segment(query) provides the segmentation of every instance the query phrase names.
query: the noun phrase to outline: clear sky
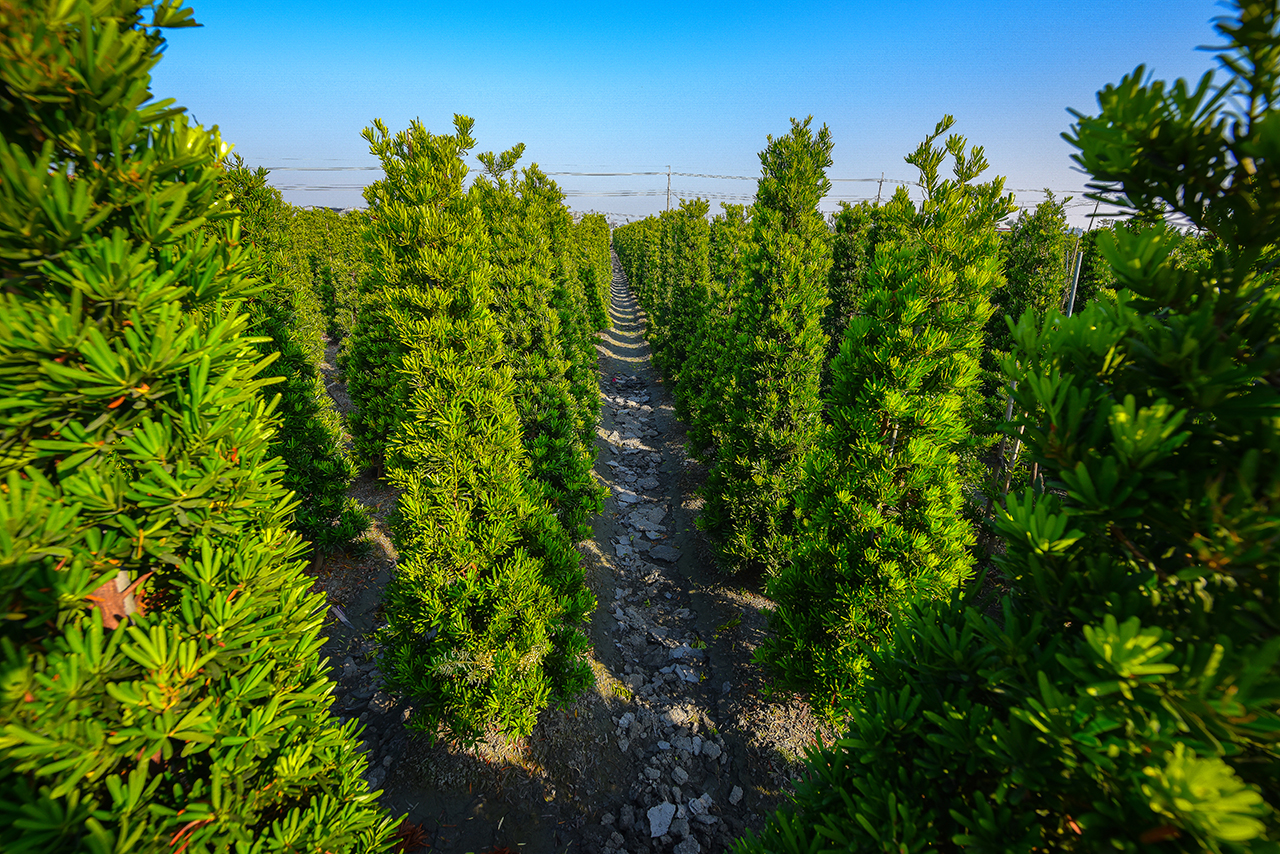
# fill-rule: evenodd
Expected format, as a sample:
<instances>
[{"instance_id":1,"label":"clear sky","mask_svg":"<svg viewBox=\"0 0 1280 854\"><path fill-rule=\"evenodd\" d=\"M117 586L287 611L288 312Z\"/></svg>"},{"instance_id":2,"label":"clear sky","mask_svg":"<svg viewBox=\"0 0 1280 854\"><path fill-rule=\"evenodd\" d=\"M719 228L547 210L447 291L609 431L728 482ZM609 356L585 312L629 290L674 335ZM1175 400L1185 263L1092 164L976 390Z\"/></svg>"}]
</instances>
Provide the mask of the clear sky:
<instances>
[{"instance_id":1,"label":"clear sky","mask_svg":"<svg viewBox=\"0 0 1280 854\"><path fill-rule=\"evenodd\" d=\"M377 178L376 164L359 132L378 116L395 132L417 117L432 131L448 132L455 112L474 117L479 152L527 143L525 160L551 172L659 172L663 175L555 176L573 208L640 217L666 207L667 171L756 177L767 135L787 132L792 115L830 126L834 141L832 178L916 178L903 159L947 112L957 117L955 131L986 149L991 175L1002 175L1024 205L1041 200L1040 188L1080 192L1084 182L1069 159L1071 147L1059 137L1072 123L1067 108L1093 113L1096 91L1143 63L1161 79L1196 78L1214 66L1212 55L1195 47L1217 42L1210 21L1227 10L1205 0L1079 0L1075 2L827 2L466 3L192 0L200 29L170 31L166 56L156 69L153 92L187 107L200 123L220 125L224 137L252 165L273 168L271 181L296 205L363 206L359 187ZM752 181L674 176L675 195L750 195ZM837 181L823 209L834 209L838 198L875 197L876 183ZM1072 223L1082 224L1091 205L1071 207Z\"/></svg>"}]
</instances>

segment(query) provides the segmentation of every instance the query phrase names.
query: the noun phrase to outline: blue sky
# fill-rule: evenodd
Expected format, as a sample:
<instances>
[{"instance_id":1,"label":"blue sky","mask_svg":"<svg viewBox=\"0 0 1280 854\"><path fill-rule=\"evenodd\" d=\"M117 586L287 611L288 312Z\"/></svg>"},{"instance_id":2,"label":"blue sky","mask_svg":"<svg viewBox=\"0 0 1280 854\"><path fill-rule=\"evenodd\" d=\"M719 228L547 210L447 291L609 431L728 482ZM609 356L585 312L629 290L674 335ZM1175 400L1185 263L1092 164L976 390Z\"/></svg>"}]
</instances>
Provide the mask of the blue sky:
<instances>
[{"instance_id":1,"label":"blue sky","mask_svg":"<svg viewBox=\"0 0 1280 854\"><path fill-rule=\"evenodd\" d=\"M1209 21L1227 10L1204 0L1098 0L1094 2L595 3L275 2L192 0L200 29L170 31L166 56L156 69L153 92L187 107L204 125L215 124L250 164L277 168L271 179L294 204L363 205L358 188L379 173L333 169L376 165L359 133L377 116L397 131L417 116L432 130L449 131L455 111L474 117L479 152L526 143L525 161L553 172L677 172L756 176L767 135L786 133L792 115L830 125L834 140L832 178L915 178L903 159L946 112L957 117L956 131L986 149L992 175L1004 175L1010 188L1077 190L1084 185L1059 134L1070 127L1069 107L1092 113L1097 89L1144 64L1160 78L1197 77L1213 65L1212 55L1194 48L1217 41ZM557 177L573 208L638 217L666 207L664 176ZM752 193L751 181L674 177L676 195ZM833 197L875 196L875 183L835 182ZM1019 202L1034 203L1041 194L1018 191ZM1071 221L1082 224L1089 209L1075 207Z\"/></svg>"}]
</instances>

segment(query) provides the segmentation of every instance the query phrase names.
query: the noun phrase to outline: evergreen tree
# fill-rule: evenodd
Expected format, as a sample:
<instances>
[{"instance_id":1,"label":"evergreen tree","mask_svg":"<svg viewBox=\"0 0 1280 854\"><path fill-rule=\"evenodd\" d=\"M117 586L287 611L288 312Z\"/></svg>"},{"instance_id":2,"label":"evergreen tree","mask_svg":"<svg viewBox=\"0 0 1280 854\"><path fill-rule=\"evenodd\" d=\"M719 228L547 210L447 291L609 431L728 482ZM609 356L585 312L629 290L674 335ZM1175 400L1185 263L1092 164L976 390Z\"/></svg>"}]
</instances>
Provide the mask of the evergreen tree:
<instances>
[{"instance_id":1,"label":"evergreen tree","mask_svg":"<svg viewBox=\"0 0 1280 854\"><path fill-rule=\"evenodd\" d=\"M527 170L523 179L507 178L523 151L522 145L500 155L480 154L489 175L476 181L470 191L484 216L489 235L497 315L514 373L516 406L521 422L523 443L530 460L532 476L545 488L545 495L568 533L581 540L589 536L591 518L603 508L603 496L591 473L594 447L582 443L577 409L568 378L570 363L565 353L559 315L553 304L554 259L538 196L545 177L535 169Z\"/></svg>"},{"instance_id":2,"label":"evergreen tree","mask_svg":"<svg viewBox=\"0 0 1280 854\"><path fill-rule=\"evenodd\" d=\"M326 208L297 208L290 206L292 210L289 231L290 255L308 271L315 292L320 301L326 322L326 332L331 340L340 341L350 335L358 318L361 284L367 272L363 235L367 225L367 213L363 210L350 210L339 212Z\"/></svg>"},{"instance_id":3,"label":"evergreen tree","mask_svg":"<svg viewBox=\"0 0 1280 854\"><path fill-rule=\"evenodd\" d=\"M310 264L295 264L289 240L292 211L275 188L268 186L266 169L250 170L237 154L224 167L220 184L240 213L240 241L252 247L261 264L256 272L267 288L249 304L252 330L267 339L257 346L261 355L279 354L271 370L284 380L272 390L280 395L281 428L270 445L270 454L283 457L286 467L282 481L300 502L292 524L304 538L318 546L349 542L369 528L370 520L359 504L344 494L355 475L354 467L342 447L342 424L321 379L320 368L324 358L323 336L325 327L321 306L309 280Z\"/></svg>"},{"instance_id":4,"label":"evergreen tree","mask_svg":"<svg viewBox=\"0 0 1280 854\"><path fill-rule=\"evenodd\" d=\"M997 223L1011 211L1012 197L1002 196L1003 179L974 183L987 166L981 147L966 151L966 141L953 133L942 146L934 144L953 124L949 115L906 161L919 168L924 198L918 211L902 188L878 214L884 229L859 302L847 324L840 352L832 366L833 386L826 408L831 425L806 463L796 500L800 517L792 559L769 583L768 592L778 605L769 622L776 636L763 646L761 655L788 685L811 692L814 707L830 713L852 695L866 663L860 649L880 643L891 617L907 601L946 597L969 576L972 529L961 519L962 485L956 451L969 430L962 411L966 392L979 383L984 325L991 313L990 298L1001 280ZM954 158L954 180L939 180L939 167L948 153Z\"/></svg>"},{"instance_id":5,"label":"evergreen tree","mask_svg":"<svg viewBox=\"0 0 1280 854\"><path fill-rule=\"evenodd\" d=\"M434 735L440 725L454 735L472 739L489 728L526 736L548 701L569 699L592 681L584 656L588 643L578 626L594 605L572 542L544 502L542 488L531 480L514 398L518 392L499 324L490 308L495 302L488 229L474 198L463 189L465 153L473 146L471 119L457 115L454 135L432 135L418 121L394 137L379 120L364 132L387 177L366 189L372 224L370 236L377 280L397 283L383 292L390 326L401 335L407 409L389 439L386 452L388 479L402 491L394 529L401 560L384 593L387 625L380 635L382 672L389 689L413 701L410 726Z\"/></svg>"},{"instance_id":6,"label":"evergreen tree","mask_svg":"<svg viewBox=\"0 0 1280 854\"><path fill-rule=\"evenodd\" d=\"M793 520L793 493L803 459L813 445L821 428L820 373L827 342L821 328L831 257L827 229L817 204L831 186L824 171L830 165L831 137L825 125L816 135L810 128L811 117L802 123L793 119L790 133L770 142L760 157L763 168L753 212L751 249L746 264L749 274L735 303L728 327L732 376L725 395L724 420L713 432L718 455L704 488L706 504L698 523L713 536L722 570L733 573L751 566L775 572L786 559Z\"/></svg>"},{"instance_id":7,"label":"evergreen tree","mask_svg":"<svg viewBox=\"0 0 1280 854\"><path fill-rule=\"evenodd\" d=\"M708 232L708 272L707 295L701 322L694 333L687 360L678 380L676 400L678 415L687 422L690 451L698 458L706 460L706 451L712 443L715 429L724 421L725 401L731 396L730 385L733 376L723 368L730 363L729 319L747 279L746 261L750 246L750 209L740 205L722 205L722 213L713 218Z\"/></svg>"},{"instance_id":8,"label":"evergreen tree","mask_svg":"<svg viewBox=\"0 0 1280 854\"><path fill-rule=\"evenodd\" d=\"M591 214L581 217L575 227L575 238L581 254L579 267L587 311L592 327L597 330L610 328L609 308L611 301L612 275L612 262L610 250L610 229L607 221L602 214Z\"/></svg>"},{"instance_id":9,"label":"evergreen tree","mask_svg":"<svg viewBox=\"0 0 1280 854\"><path fill-rule=\"evenodd\" d=\"M829 393L831 383L830 366L838 353L848 323L855 313L862 296L880 232L879 222L881 210L879 204L864 201L854 205L842 201L832 223L832 265L828 282L828 305L824 315L823 328L830 341L823 378L824 395Z\"/></svg>"},{"instance_id":10,"label":"evergreen tree","mask_svg":"<svg viewBox=\"0 0 1280 854\"><path fill-rule=\"evenodd\" d=\"M849 737L814 755L793 807L772 819L763 837L745 840L740 851L897 850L1274 851L1280 841L1280 552L1274 547L1280 532L1280 289L1274 274L1280 231L1280 169L1274 104L1280 96L1280 10L1274 2L1242 2L1235 18L1217 21L1227 79L1168 85L1139 69L1099 93L1099 115L1080 115L1068 136L1094 190L1148 223L1100 235L1099 244L1121 286L1115 299L1098 299L1070 318L1025 314L1013 333L1015 348L1004 363L1020 411L1044 413L1023 422L1027 452L1046 469L1049 490L1011 495L999 518L1008 549L999 565L1014 586L996 619L971 592L939 606L909 608L891 627L892 642L870 654L870 680L853 712ZM1183 216L1217 240L1208 269L1181 269L1171 261L1181 237L1159 221L1168 211Z\"/></svg>"},{"instance_id":11,"label":"evergreen tree","mask_svg":"<svg viewBox=\"0 0 1280 854\"><path fill-rule=\"evenodd\" d=\"M269 445L279 423L271 400L271 359L256 351L245 300L260 299L264 285L252 279L262 262L244 242L218 180L226 149L217 132L191 123L180 108L151 96L150 73L163 54L163 29L194 25L191 10L172 2L18 2L0 5L0 274L0 568L0 837L7 852L376 851L385 849L391 829L360 777L366 760L356 749L354 722L339 726L328 712L330 684L319 656L326 603L302 574L304 544L290 528L292 506ZM214 237L212 223L225 224L226 239Z\"/></svg>"}]
</instances>

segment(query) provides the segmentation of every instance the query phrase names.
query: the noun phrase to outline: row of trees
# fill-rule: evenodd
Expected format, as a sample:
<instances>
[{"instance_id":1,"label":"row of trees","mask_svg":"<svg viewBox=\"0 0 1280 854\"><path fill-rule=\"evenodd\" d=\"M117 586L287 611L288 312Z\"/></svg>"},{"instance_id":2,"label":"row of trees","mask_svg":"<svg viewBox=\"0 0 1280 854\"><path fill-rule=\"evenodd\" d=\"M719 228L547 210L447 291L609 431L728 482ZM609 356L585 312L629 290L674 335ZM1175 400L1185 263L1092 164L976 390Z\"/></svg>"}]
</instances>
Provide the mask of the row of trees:
<instances>
[{"instance_id":1,"label":"row of trees","mask_svg":"<svg viewBox=\"0 0 1280 854\"><path fill-rule=\"evenodd\" d=\"M514 735L527 734L548 701L568 699L591 682L581 622L594 606L574 546L603 502L590 470L598 400L593 332L602 319L593 310L608 253L607 228L599 216L574 224L557 187L535 167L514 171L524 147L478 156L487 171L467 188L465 156L474 146L471 119L457 116L453 134L433 134L417 122L396 135L378 121L364 133L387 176L366 189L370 272L343 363L358 411L350 426L361 461L379 466L401 495L393 526L401 561L383 597L388 624L382 633L382 672L389 688L415 704L410 725L432 734L442 725L453 734L471 739L492 726Z\"/></svg>"},{"instance_id":2,"label":"row of trees","mask_svg":"<svg viewBox=\"0 0 1280 854\"><path fill-rule=\"evenodd\" d=\"M1139 70L1099 93L1099 115L1079 115L1068 137L1097 194L1131 213L1128 223L1089 234L1106 265L1093 265L1090 300L1078 295L1071 318L1035 282L1062 283L1059 248L1036 255L1035 234L1059 235L1049 208L1021 219L1003 240L994 227L1010 208L998 182L975 183L983 158L952 136L953 180L937 180L937 133L908 159L920 168L924 200L844 210L827 240L844 268L830 274L808 313L828 331L845 327L828 363L818 431L771 541L788 550L765 564L777 608L764 654L787 683L816 690L815 704L845 712L846 736L814 754L794 802L738 845L741 851L932 850L1276 850L1280 837L1280 621L1276 504L1280 494L1280 291L1274 273L1280 206L1272 105L1280 94L1280 8L1272 3L1243 3L1218 23L1226 80L1167 86ZM981 462L983 420L1003 420L990 392L1011 394L1013 419L1002 431L1041 477L992 502L1002 597L968 577L978 559L969 517L985 502L963 500L966 455ZM766 157L745 268L727 321L743 351L752 345L733 316L766 318L759 327L791 349L778 351L773 400L812 383L798 331L787 338L778 319L790 317L766 288L768 233L776 201L765 189L771 160ZM619 234L617 244L656 325L681 283L664 272L659 219ZM758 486L784 455L746 467L723 453L732 416L710 426L712 470L748 470ZM766 407L736 364L723 377L722 407ZM1191 222L1197 238L1166 224L1169 218ZM1003 304L1003 328L991 322L993 297Z\"/></svg>"},{"instance_id":3,"label":"row of trees","mask_svg":"<svg viewBox=\"0 0 1280 854\"><path fill-rule=\"evenodd\" d=\"M490 173L462 189L471 123L460 119L456 135L433 136L417 125L394 138L378 123L368 136L388 175L370 190L370 212L299 211L180 109L151 97L150 70L162 55L164 28L195 25L178 2L113 1L54 5L22 1L0 9L0 264L6 285L0 295L0 565L0 659L0 834L7 850L384 851L392 829L365 786L354 721L338 727L328 713L329 684L319 653L327 604L303 573L310 548L344 544L369 525L366 515L344 493L359 465L377 463L404 493L395 528L403 560L388 593L383 665L389 687L416 702L415 725L470 736L490 727L525 733L549 699L570 697L591 681L580 624L593 604L574 547L603 499L589 472L598 398L593 332L607 321L610 269L607 225L599 215L574 223L556 186L534 167L511 175L520 151L482 158ZM359 412L351 425L354 455L321 379L325 333L341 342Z\"/></svg>"},{"instance_id":4,"label":"row of trees","mask_svg":"<svg viewBox=\"0 0 1280 854\"><path fill-rule=\"evenodd\" d=\"M21 0L0 7L0 302L0 670L0 834L6 851L78 850L100 852L179 850L310 851L383 850L392 828L363 781L353 722L339 726L328 712L329 683L319 656L326 603L304 575L307 541L343 516L341 487L350 470L335 443L335 422L315 406L316 314L304 295L292 295L280 248L264 245L277 230L278 202L248 171L229 164L218 133L191 123L171 102L151 99L150 70L162 56L164 28L195 23L179 3L120 0L52 4ZM300 514L291 488L312 490L323 498ZM227 195L246 208L239 218Z\"/></svg>"}]
</instances>

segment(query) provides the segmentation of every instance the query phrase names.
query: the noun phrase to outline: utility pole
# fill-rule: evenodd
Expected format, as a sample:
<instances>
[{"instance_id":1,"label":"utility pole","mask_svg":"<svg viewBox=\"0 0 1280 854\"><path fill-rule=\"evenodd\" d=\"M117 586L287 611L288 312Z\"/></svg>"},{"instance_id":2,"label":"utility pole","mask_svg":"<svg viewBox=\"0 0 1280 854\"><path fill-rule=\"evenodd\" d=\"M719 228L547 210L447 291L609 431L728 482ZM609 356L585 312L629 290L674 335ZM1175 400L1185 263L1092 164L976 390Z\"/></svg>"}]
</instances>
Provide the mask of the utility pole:
<instances>
[{"instance_id":1,"label":"utility pole","mask_svg":"<svg viewBox=\"0 0 1280 854\"><path fill-rule=\"evenodd\" d=\"M1067 306L1066 315L1068 317L1072 316L1079 278L1082 265L1082 260L1083 252L1078 250L1077 254L1076 265ZM1090 222L1085 234L1091 229L1101 200L1097 200L1095 204L1095 209L1090 218Z\"/></svg>"},{"instance_id":2,"label":"utility pole","mask_svg":"<svg viewBox=\"0 0 1280 854\"><path fill-rule=\"evenodd\" d=\"M668 178L667 187L667 203L666 207L667 211L670 211L671 195L671 167L669 164L667 178Z\"/></svg>"},{"instance_id":3,"label":"utility pole","mask_svg":"<svg viewBox=\"0 0 1280 854\"><path fill-rule=\"evenodd\" d=\"M877 206L879 206L881 201L881 194L882 186L884 182L884 177L885 173L882 171L882 176L878 184L876 203Z\"/></svg>"}]
</instances>

